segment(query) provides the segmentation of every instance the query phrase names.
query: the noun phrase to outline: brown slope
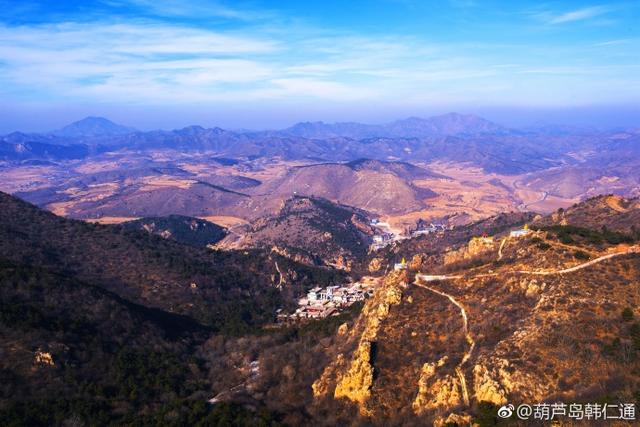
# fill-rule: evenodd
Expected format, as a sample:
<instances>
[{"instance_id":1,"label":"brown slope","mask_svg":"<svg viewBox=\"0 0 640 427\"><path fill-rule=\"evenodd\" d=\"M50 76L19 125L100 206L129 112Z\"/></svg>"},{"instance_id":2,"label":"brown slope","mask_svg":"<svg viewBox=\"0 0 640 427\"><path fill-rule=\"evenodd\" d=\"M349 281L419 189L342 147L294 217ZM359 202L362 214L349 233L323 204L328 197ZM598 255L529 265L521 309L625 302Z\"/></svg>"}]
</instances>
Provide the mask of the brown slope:
<instances>
[{"instance_id":1,"label":"brown slope","mask_svg":"<svg viewBox=\"0 0 640 427\"><path fill-rule=\"evenodd\" d=\"M606 256L582 269L571 268L588 263L583 259L593 247L559 245L548 233L540 232L535 235L510 241L504 250L504 258L498 263L496 253L479 255L450 272L450 279L403 286L403 282L413 282L413 277L388 276L386 283L365 306L359 321L370 326L362 331L354 330L352 336L359 344L356 352L346 347L336 350L336 358L314 386L325 405L337 396L358 405L361 413L375 425L416 425L438 417L446 418L451 412L478 415L488 410L495 418L497 407L508 402L514 404L545 401L588 402L610 399L617 401L633 401L640 363L640 324L635 319L640 298L634 285L640 272L640 247L631 254L624 245L591 256L595 260L604 253L621 252L616 256ZM460 339L462 318L468 319L469 339ZM425 307L424 298L437 299L430 306ZM542 271L549 274L533 274Z\"/></svg>"},{"instance_id":2,"label":"brown slope","mask_svg":"<svg viewBox=\"0 0 640 427\"><path fill-rule=\"evenodd\" d=\"M570 225L581 227L596 229L600 229L606 227L611 230L627 233L638 230L640 230L640 200L636 198L632 199L614 195L605 195L592 198L568 208L559 210L555 213L545 218L541 223L545 225Z\"/></svg>"},{"instance_id":3,"label":"brown slope","mask_svg":"<svg viewBox=\"0 0 640 427\"><path fill-rule=\"evenodd\" d=\"M175 214L189 216L202 216L219 215L234 211L239 207L250 203L250 197L245 194L207 183L191 180L185 180L184 183L165 185L144 185L136 184L116 193L111 197L94 201L83 202L75 204L68 212L69 216L84 218L98 218L103 216L128 217L165 216Z\"/></svg>"},{"instance_id":4,"label":"brown slope","mask_svg":"<svg viewBox=\"0 0 640 427\"><path fill-rule=\"evenodd\" d=\"M613 193L637 197L640 193L639 187L640 183L640 163L632 159L624 164L604 166L595 165L591 163L555 168L535 173L523 180L523 184L528 188L539 191L547 191L550 195L565 198L578 198L582 199L600 194Z\"/></svg>"},{"instance_id":5,"label":"brown slope","mask_svg":"<svg viewBox=\"0 0 640 427\"><path fill-rule=\"evenodd\" d=\"M277 214L258 219L236 245L243 247L276 247L281 251L285 251L300 260L317 264L328 264L350 269L354 261L362 259L367 253L373 231L369 224L370 218L366 212L348 206L335 204L325 199L296 196L284 202Z\"/></svg>"},{"instance_id":6,"label":"brown slope","mask_svg":"<svg viewBox=\"0 0 640 427\"><path fill-rule=\"evenodd\" d=\"M429 190L413 186L411 181L431 172L411 165L390 163L377 161L359 161L345 164L330 163L296 167L292 168L287 174L269 185L267 191L273 195L288 196L296 194L320 197L381 214L395 214L409 212L425 208L424 200L436 194Z\"/></svg>"}]
</instances>

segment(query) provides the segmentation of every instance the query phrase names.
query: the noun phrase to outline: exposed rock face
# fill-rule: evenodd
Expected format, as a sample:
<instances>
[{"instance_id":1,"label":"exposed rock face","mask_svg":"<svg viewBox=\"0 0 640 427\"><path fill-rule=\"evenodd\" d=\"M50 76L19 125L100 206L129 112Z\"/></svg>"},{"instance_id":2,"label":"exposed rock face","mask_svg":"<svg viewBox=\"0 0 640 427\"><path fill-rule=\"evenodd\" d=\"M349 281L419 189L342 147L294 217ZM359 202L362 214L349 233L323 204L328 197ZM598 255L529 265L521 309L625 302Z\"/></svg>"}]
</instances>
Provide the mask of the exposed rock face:
<instances>
[{"instance_id":1,"label":"exposed rock face","mask_svg":"<svg viewBox=\"0 0 640 427\"><path fill-rule=\"evenodd\" d=\"M444 257L445 264L448 264L472 258L483 253L493 251L497 249L496 243L492 237L472 237L466 246L454 251L447 252Z\"/></svg>"},{"instance_id":2,"label":"exposed rock face","mask_svg":"<svg viewBox=\"0 0 640 427\"><path fill-rule=\"evenodd\" d=\"M415 254L411 259L409 263L409 269L415 271L419 271L427 260L427 256L424 254Z\"/></svg>"},{"instance_id":3,"label":"exposed rock face","mask_svg":"<svg viewBox=\"0 0 640 427\"><path fill-rule=\"evenodd\" d=\"M48 352L44 352L39 350L35 352L34 359L34 364L38 365L42 365L53 366L55 365L52 354Z\"/></svg>"},{"instance_id":4,"label":"exposed rock face","mask_svg":"<svg viewBox=\"0 0 640 427\"><path fill-rule=\"evenodd\" d=\"M418 384L418 392L412 406L414 411L417 415L421 415L426 412L436 409L447 409L461 404L462 400L460 385L458 380L450 375L446 375L441 378L436 378L437 369L443 366L448 359L446 355L436 363L424 363Z\"/></svg>"},{"instance_id":5,"label":"exposed rock face","mask_svg":"<svg viewBox=\"0 0 640 427\"><path fill-rule=\"evenodd\" d=\"M347 323L343 323L339 326L338 331L338 335L345 335L348 331L348 327Z\"/></svg>"},{"instance_id":6,"label":"exposed rock face","mask_svg":"<svg viewBox=\"0 0 640 427\"><path fill-rule=\"evenodd\" d=\"M285 247L271 246L271 251L299 263L310 265L318 264L315 258L306 253L291 250Z\"/></svg>"},{"instance_id":7,"label":"exposed rock face","mask_svg":"<svg viewBox=\"0 0 640 427\"><path fill-rule=\"evenodd\" d=\"M539 296L541 292L546 288L546 283L538 283L540 282L535 278L528 281L524 281L520 284L525 292L525 296L531 298L535 298Z\"/></svg>"},{"instance_id":8,"label":"exposed rock face","mask_svg":"<svg viewBox=\"0 0 640 427\"><path fill-rule=\"evenodd\" d=\"M372 349L375 345L381 322L389 315L390 307L399 304L402 299L402 292L399 286L402 276L398 274L390 274L382 286L378 288L374 295L365 305L359 321L359 325L351 331L351 337L358 340L358 344L349 362L346 362L345 357L341 354L327 366L319 379L312 385L314 397L320 398L330 393L331 385L335 380L334 398L345 398L357 404L361 415L367 416L371 414L366 404L370 396L374 369L371 362ZM359 338L355 334L361 331Z\"/></svg>"},{"instance_id":9,"label":"exposed rock face","mask_svg":"<svg viewBox=\"0 0 640 427\"><path fill-rule=\"evenodd\" d=\"M368 270L373 273L379 271L382 266L382 263L380 259L379 258L375 258L371 260L368 267Z\"/></svg>"},{"instance_id":10,"label":"exposed rock face","mask_svg":"<svg viewBox=\"0 0 640 427\"><path fill-rule=\"evenodd\" d=\"M473 372L474 376L474 389L477 402L478 401L485 401L493 403L497 405L504 405L507 401L506 394L500 383L493 378L485 366L479 364L474 366Z\"/></svg>"},{"instance_id":11,"label":"exposed rock face","mask_svg":"<svg viewBox=\"0 0 640 427\"><path fill-rule=\"evenodd\" d=\"M313 394L314 398L321 398L325 396L330 392L331 384L331 379L337 375L337 372L345 367L346 363L345 359L343 354L338 354L336 358L328 365L323 372L322 376L312 384Z\"/></svg>"},{"instance_id":12,"label":"exposed rock face","mask_svg":"<svg viewBox=\"0 0 640 427\"><path fill-rule=\"evenodd\" d=\"M371 341L361 341L354 355L348 371L342 376L336 387L334 394L334 398L339 398L344 397L359 404L360 413L367 416L368 412L364 404L370 395L370 390L373 380L373 367L370 363L371 351Z\"/></svg>"},{"instance_id":13,"label":"exposed rock face","mask_svg":"<svg viewBox=\"0 0 640 427\"><path fill-rule=\"evenodd\" d=\"M481 253L489 251L495 249L495 243L492 237L473 237L468 244L468 249L465 258L470 258Z\"/></svg>"}]
</instances>

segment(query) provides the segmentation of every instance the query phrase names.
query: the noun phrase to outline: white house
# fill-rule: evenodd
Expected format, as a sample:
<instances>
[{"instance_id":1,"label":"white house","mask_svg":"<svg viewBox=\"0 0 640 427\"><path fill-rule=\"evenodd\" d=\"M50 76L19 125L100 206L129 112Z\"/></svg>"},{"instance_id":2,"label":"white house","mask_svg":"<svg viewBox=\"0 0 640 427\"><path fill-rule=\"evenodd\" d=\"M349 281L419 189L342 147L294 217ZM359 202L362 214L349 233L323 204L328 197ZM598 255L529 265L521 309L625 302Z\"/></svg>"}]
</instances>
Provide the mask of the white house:
<instances>
[{"instance_id":1,"label":"white house","mask_svg":"<svg viewBox=\"0 0 640 427\"><path fill-rule=\"evenodd\" d=\"M525 224L525 225L522 229L514 230L510 232L510 237L522 237L527 235L531 233L531 231L528 226L528 225Z\"/></svg>"},{"instance_id":2,"label":"white house","mask_svg":"<svg viewBox=\"0 0 640 427\"><path fill-rule=\"evenodd\" d=\"M395 263L394 266L394 270L398 271L399 270L406 270L407 268L407 264L405 259L403 257L402 260L400 263Z\"/></svg>"},{"instance_id":3,"label":"white house","mask_svg":"<svg viewBox=\"0 0 640 427\"><path fill-rule=\"evenodd\" d=\"M316 301L318 300L320 295L321 289L320 287L315 287L308 292L307 297L308 301L311 302Z\"/></svg>"}]
</instances>

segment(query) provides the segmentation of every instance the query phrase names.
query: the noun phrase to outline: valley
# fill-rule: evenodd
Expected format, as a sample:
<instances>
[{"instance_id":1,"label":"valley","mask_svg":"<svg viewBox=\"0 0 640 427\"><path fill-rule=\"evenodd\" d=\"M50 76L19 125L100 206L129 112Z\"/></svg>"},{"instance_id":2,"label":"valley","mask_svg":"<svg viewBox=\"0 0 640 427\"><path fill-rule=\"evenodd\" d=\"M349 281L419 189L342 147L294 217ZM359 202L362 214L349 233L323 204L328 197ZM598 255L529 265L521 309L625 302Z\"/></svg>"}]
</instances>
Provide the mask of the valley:
<instances>
[{"instance_id":1,"label":"valley","mask_svg":"<svg viewBox=\"0 0 640 427\"><path fill-rule=\"evenodd\" d=\"M629 427L640 422L640 1L440 1L108 0L88 1L0 1L0 427Z\"/></svg>"},{"instance_id":2,"label":"valley","mask_svg":"<svg viewBox=\"0 0 640 427\"><path fill-rule=\"evenodd\" d=\"M112 135L101 134L105 121L76 122L72 134L4 136L5 145L34 139L40 144L86 145L85 155L23 147L0 162L0 256L3 305L11 308L0 319L1 378L0 415L26 420L31 395L44 399L32 411L41 420L77 416L87 420L97 407L110 424L232 418L243 422L292 425L495 425L498 408L508 402L612 400L630 402L638 395L639 327L635 319L638 300L640 204L637 198L636 132L561 137L495 127L476 117L447 115L374 127L339 124L305 124L281 131L239 132L193 127L171 131L140 132L125 128ZM147 355L151 345L161 350L159 358ZM62 400L43 397L54 390L62 393ZM109 318L108 309L120 313L121 320ZM112 326L123 338L108 335ZM593 369L592 358L606 369ZM76 376L65 373L80 365Z\"/></svg>"},{"instance_id":3,"label":"valley","mask_svg":"<svg viewBox=\"0 0 640 427\"><path fill-rule=\"evenodd\" d=\"M478 117L453 113L428 119L412 118L385 128L365 127L355 140L354 125L311 124L273 132L240 132L192 127L170 131L141 132L121 129L124 133L102 136L92 118L72 124L73 131L52 136L13 133L2 138L3 144L16 150L0 156L0 190L17 195L59 214L74 218L111 223L146 216L178 214L202 218L218 217L229 224L250 221L277 212L281 203L294 195L316 196L362 209L380 216L394 226L402 229L414 226L416 219L433 220L446 219L453 224L461 224L506 211L516 210L546 213L599 194L637 195L638 184L636 143L640 136L636 131L567 135L547 134L545 130L527 132L501 127ZM55 152L29 151L24 144L31 140L58 146L83 142L89 148L86 156L71 159L58 156ZM98 123L110 130L116 125L107 121ZM91 130L82 135L83 125Z\"/></svg>"}]
</instances>

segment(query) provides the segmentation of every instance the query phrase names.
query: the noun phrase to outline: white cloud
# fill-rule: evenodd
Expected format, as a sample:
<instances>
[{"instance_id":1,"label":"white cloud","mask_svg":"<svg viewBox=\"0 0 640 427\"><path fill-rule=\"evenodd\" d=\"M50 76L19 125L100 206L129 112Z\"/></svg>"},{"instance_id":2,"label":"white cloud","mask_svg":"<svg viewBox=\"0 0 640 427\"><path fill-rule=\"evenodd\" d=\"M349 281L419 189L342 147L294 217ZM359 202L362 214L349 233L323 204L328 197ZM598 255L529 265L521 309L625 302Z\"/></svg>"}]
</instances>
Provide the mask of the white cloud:
<instances>
[{"instance_id":1,"label":"white cloud","mask_svg":"<svg viewBox=\"0 0 640 427\"><path fill-rule=\"evenodd\" d=\"M619 39L615 40L612 40L601 42L594 44L594 46L599 47L603 47L621 45L628 44L634 41L632 40L634 39Z\"/></svg>"},{"instance_id":2,"label":"white cloud","mask_svg":"<svg viewBox=\"0 0 640 427\"><path fill-rule=\"evenodd\" d=\"M159 16L172 17L193 17L206 18L217 17L229 19L248 20L260 19L269 16L268 12L232 7L220 1L212 0L191 0L187 1L175 0L102 0L102 2L111 6L122 6L133 5L145 11Z\"/></svg>"},{"instance_id":3,"label":"white cloud","mask_svg":"<svg viewBox=\"0 0 640 427\"><path fill-rule=\"evenodd\" d=\"M556 89L551 100L583 90L586 96L593 96L594 89L582 80L570 78L589 75L594 79L629 81L630 70L621 66L597 67L582 63L573 46L536 47L513 44L454 43L438 44L416 37L332 32L298 26L284 30L260 26L248 26L242 33L145 20L122 23L107 21L21 26L0 25L0 94L7 100L20 102L26 92L39 99L72 101L77 100L88 103L190 104L252 103L259 100L278 101L314 100L351 103L366 101L383 105L393 102L434 102L438 99L451 101L458 100L507 100L531 95L530 90L544 75ZM627 97L637 96L637 89L626 92ZM556 85L554 79L566 79Z\"/></svg>"},{"instance_id":4,"label":"white cloud","mask_svg":"<svg viewBox=\"0 0 640 427\"><path fill-rule=\"evenodd\" d=\"M559 24L572 22L584 20L588 19L605 14L610 10L606 7L600 6L594 6L575 10L553 16L549 16L547 22L551 24Z\"/></svg>"}]
</instances>

